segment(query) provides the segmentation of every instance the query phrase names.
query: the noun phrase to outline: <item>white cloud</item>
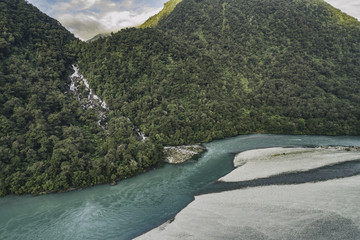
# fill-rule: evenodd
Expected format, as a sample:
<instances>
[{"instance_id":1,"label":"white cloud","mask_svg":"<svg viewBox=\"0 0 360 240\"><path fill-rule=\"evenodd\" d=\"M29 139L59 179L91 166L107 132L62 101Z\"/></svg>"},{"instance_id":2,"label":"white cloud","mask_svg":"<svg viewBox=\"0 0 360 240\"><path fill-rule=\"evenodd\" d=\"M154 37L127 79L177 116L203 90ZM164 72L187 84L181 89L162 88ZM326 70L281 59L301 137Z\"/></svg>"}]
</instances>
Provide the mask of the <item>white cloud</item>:
<instances>
[{"instance_id":1,"label":"white cloud","mask_svg":"<svg viewBox=\"0 0 360 240\"><path fill-rule=\"evenodd\" d=\"M74 15L70 14L66 14L59 17L58 19L68 30L72 32L78 37L83 40L89 39L98 33L104 32L104 28L102 24L97 21L93 16L91 16L81 13Z\"/></svg>"},{"instance_id":2,"label":"white cloud","mask_svg":"<svg viewBox=\"0 0 360 240\"><path fill-rule=\"evenodd\" d=\"M117 29L125 27L136 26L141 24L147 20L150 17L154 15L160 11L162 9L157 9L147 8L149 9L144 9L142 13L127 11L115 11L106 13L99 21L110 29Z\"/></svg>"},{"instance_id":3,"label":"white cloud","mask_svg":"<svg viewBox=\"0 0 360 240\"><path fill-rule=\"evenodd\" d=\"M155 7L151 7L156 2L162 4L168 0L147 1L139 0L55 0L55 3L52 3L48 0L29 0L27 1L38 7L43 11L58 19L61 23L78 37L83 40L87 40L100 33L116 32L122 28L136 26L140 25L150 17L159 12L161 8ZM326 1L335 7L352 16L360 20L360 0L324 0Z\"/></svg>"},{"instance_id":4,"label":"white cloud","mask_svg":"<svg viewBox=\"0 0 360 240\"><path fill-rule=\"evenodd\" d=\"M100 10L104 10L116 6L116 4L108 0L66 0L68 1L60 0L62 1L58 1L53 7L53 11L79 11L88 9L93 8L97 8Z\"/></svg>"},{"instance_id":5,"label":"white cloud","mask_svg":"<svg viewBox=\"0 0 360 240\"><path fill-rule=\"evenodd\" d=\"M59 20L63 25L78 37L83 40L87 40L100 33L116 32L123 28L137 26L143 23L150 17L159 12L161 8L150 6L154 5L154 1L145 2L141 0L55 0L55 3L50 5L49 0L29 0L35 4L39 4L46 1L48 5L48 9L47 13ZM158 3L163 3L168 0L157 0Z\"/></svg>"},{"instance_id":6,"label":"white cloud","mask_svg":"<svg viewBox=\"0 0 360 240\"><path fill-rule=\"evenodd\" d=\"M348 14L349 15L354 17L360 20L360 1L358 0L324 0L333 6Z\"/></svg>"},{"instance_id":7,"label":"white cloud","mask_svg":"<svg viewBox=\"0 0 360 240\"><path fill-rule=\"evenodd\" d=\"M150 17L154 15L162 9L160 8L145 8L138 12L130 11L105 11L97 13L89 11L90 12L82 12L74 14L64 14L59 16L58 19L63 25L81 39L86 40L91 38L97 34L102 33L114 32L118 31L123 28L128 27L138 26L144 22Z\"/></svg>"},{"instance_id":8,"label":"white cloud","mask_svg":"<svg viewBox=\"0 0 360 240\"><path fill-rule=\"evenodd\" d=\"M133 0L124 0L119 2L115 2L110 0L58 0L53 7L54 12L55 11L74 11L91 10L99 12L103 11L107 11L116 9L125 8L129 8L132 6ZM40 1L38 0L31 0L34 1Z\"/></svg>"},{"instance_id":9,"label":"white cloud","mask_svg":"<svg viewBox=\"0 0 360 240\"><path fill-rule=\"evenodd\" d=\"M32 5L37 7L39 9L44 12L48 12L50 8L49 4L47 0L27 0L27 2L32 4Z\"/></svg>"}]
</instances>

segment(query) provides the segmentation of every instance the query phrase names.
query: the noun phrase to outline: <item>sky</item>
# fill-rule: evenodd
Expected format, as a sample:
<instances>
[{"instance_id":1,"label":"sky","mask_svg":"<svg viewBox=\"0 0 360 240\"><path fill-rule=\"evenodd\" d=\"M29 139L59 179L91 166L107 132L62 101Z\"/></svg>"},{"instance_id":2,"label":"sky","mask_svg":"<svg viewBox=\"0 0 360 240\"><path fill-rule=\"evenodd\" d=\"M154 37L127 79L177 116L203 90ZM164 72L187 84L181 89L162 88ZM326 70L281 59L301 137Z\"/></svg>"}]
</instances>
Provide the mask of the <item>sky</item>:
<instances>
[{"instance_id":1,"label":"sky","mask_svg":"<svg viewBox=\"0 0 360 240\"><path fill-rule=\"evenodd\" d=\"M45 13L61 22L61 24L74 34L74 35L82 40L87 40L100 33L106 33L115 32L126 27L138 26L157 13L163 8L163 4L168 0L26 0ZM346 13L360 20L360 0L324 0Z\"/></svg>"},{"instance_id":2,"label":"sky","mask_svg":"<svg viewBox=\"0 0 360 240\"><path fill-rule=\"evenodd\" d=\"M76 36L82 40L87 40L100 33L106 33L115 32L126 27L138 26L157 13L163 8L163 4L168 0L26 0L30 3L38 8L43 12L59 21L59 22Z\"/></svg>"},{"instance_id":3,"label":"sky","mask_svg":"<svg viewBox=\"0 0 360 240\"><path fill-rule=\"evenodd\" d=\"M354 17L360 20L360 0L324 0L329 3L335 7L348 14L349 15Z\"/></svg>"}]
</instances>

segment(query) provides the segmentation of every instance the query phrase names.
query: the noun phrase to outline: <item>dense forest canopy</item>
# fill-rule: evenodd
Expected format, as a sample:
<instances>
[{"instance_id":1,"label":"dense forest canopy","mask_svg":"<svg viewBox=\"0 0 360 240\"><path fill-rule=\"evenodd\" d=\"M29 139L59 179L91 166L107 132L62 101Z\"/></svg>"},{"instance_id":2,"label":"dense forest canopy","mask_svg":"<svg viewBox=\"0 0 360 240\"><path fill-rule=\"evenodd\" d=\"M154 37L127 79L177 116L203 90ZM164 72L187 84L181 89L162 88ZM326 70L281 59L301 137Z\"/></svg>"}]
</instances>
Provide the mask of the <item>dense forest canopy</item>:
<instances>
[{"instance_id":1,"label":"dense forest canopy","mask_svg":"<svg viewBox=\"0 0 360 240\"><path fill-rule=\"evenodd\" d=\"M360 64L359 23L354 19L344 14L322 1L250 0L223 1L217 0L201 1L183 0L171 14L163 18L155 28L143 30L127 29L109 37L84 46L79 58L81 68L100 94L107 99L113 108L119 110L119 114L128 116L150 136L163 143L180 144L209 140L226 136L254 132L305 134L359 134L359 95L360 85L359 76Z\"/></svg>"},{"instance_id":2,"label":"dense forest canopy","mask_svg":"<svg viewBox=\"0 0 360 240\"><path fill-rule=\"evenodd\" d=\"M295 134L360 135L360 23L321 0L192 0L172 1L176 6L144 29L129 28L88 43L80 42L57 22L22 0L5 0L0 3L0 122L0 195L57 191L115 181L135 175L156 166L161 162L163 146L198 143L224 137L257 132ZM108 105L107 128L103 128L97 124L99 114L96 109L86 108L69 89L72 64L78 64L81 72L87 79L91 87ZM139 137L139 130L147 136L146 140Z\"/></svg>"},{"instance_id":3,"label":"dense forest canopy","mask_svg":"<svg viewBox=\"0 0 360 240\"><path fill-rule=\"evenodd\" d=\"M0 26L1 30L0 41L1 54L0 60L0 196L10 193L36 193L57 191L113 181L131 176L148 168L161 158L161 151L150 141L143 143L137 137L136 133L132 131L132 127L124 117L114 117L109 120L109 131L105 131L97 123L99 114L93 109L84 109L74 94L69 91L71 69L71 65L76 62L79 41L56 21L50 18L31 5L22 0L8 0L0 2Z\"/></svg>"}]
</instances>

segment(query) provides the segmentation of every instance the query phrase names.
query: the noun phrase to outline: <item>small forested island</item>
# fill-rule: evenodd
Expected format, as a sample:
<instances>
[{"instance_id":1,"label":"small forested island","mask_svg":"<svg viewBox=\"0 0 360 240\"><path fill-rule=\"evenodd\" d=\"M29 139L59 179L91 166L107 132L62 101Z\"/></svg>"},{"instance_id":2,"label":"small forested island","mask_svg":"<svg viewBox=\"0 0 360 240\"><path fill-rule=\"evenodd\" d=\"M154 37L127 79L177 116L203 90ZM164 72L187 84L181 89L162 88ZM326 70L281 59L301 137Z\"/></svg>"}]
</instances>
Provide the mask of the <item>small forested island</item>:
<instances>
[{"instance_id":1,"label":"small forested island","mask_svg":"<svg viewBox=\"0 0 360 240\"><path fill-rule=\"evenodd\" d=\"M165 146L190 145L242 134L261 133L340 135L360 135L360 22L321 0L194 0L170 1L160 13L139 28L129 28L85 43L76 38L57 21L49 17L24 0L1 0L0 5L0 196L11 194L36 194L63 191L104 183L112 183L147 171L163 163Z\"/></svg>"}]
</instances>

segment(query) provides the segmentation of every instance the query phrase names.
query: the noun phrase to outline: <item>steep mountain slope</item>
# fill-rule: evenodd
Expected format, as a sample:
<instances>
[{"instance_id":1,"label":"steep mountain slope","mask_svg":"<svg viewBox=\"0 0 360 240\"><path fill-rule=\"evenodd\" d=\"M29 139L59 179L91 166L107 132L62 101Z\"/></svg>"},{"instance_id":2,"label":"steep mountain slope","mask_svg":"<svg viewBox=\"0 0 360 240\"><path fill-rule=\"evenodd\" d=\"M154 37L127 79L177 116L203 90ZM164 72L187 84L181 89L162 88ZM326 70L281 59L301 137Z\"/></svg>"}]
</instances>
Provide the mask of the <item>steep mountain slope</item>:
<instances>
[{"instance_id":1,"label":"steep mountain slope","mask_svg":"<svg viewBox=\"0 0 360 240\"><path fill-rule=\"evenodd\" d=\"M76 59L69 49L75 38L55 20L50 18L22 0L7 0L0 3L0 26L1 30L0 41L1 45L0 94L0 194L34 192L60 190L68 187L69 183L65 172L61 171L60 166L65 168L65 163L75 160L84 161L92 151L94 147L89 138L90 133L86 133L84 127L86 120L97 117L89 112L87 117L81 111L81 106L69 95L63 94L67 90L66 83L70 65Z\"/></svg>"},{"instance_id":2,"label":"steep mountain slope","mask_svg":"<svg viewBox=\"0 0 360 240\"><path fill-rule=\"evenodd\" d=\"M70 82L69 76L72 70L71 66L76 60L76 47L80 42L55 20L50 18L31 5L22 0L4 0L0 5L0 69L0 196L10 193L35 193L56 191L108 182L135 174L142 165L147 164L146 159L161 151L152 149L151 141L142 143L128 121L114 118L109 123L110 134L98 125L98 112L94 109L84 108L69 88ZM122 167L112 162L111 152L106 156L102 153L108 144L117 144L124 137L133 139L128 140L119 148L130 162L123 162ZM134 159L138 160L143 155L147 156L141 163L134 165ZM126 150L130 143L136 146L137 151ZM111 175L118 170L122 172L121 176ZM114 131L113 123L119 124ZM115 152L116 156L120 159L120 154ZM84 94L87 89L80 89ZM115 136L120 131L122 136ZM153 158L159 159L160 155Z\"/></svg>"},{"instance_id":3,"label":"steep mountain slope","mask_svg":"<svg viewBox=\"0 0 360 240\"><path fill-rule=\"evenodd\" d=\"M172 14L159 23L159 28L181 41L194 44L224 67L231 76L232 81L239 81L238 75L245 75L251 107L257 118L264 118L262 114L269 115L260 121L266 124L265 130L278 129L282 124L268 128L274 124L267 119L274 117L279 121L285 123L294 119L305 120L305 132L323 134L359 134L359 97L360 83L359 79L360 65L359 53L360 47L360 24L355 19L340 12L321 0L302 1L298 0L286 1L282 0L262 1L258 0L244 1L194 1L188 0L179 5ZM286 118L285 122L280 120Z\"/></svg>"},{"instance_id":4,"label":"steep mountain slope","mask_svg":"<svg viewBox=\"0 0 360 240\"><path fill-rule=\"evenodd\" d=\"M111 35L111 33L102 33L95 35L95 36L85 42L90 42L98 40L98 39L106 37Z\"/></svg>"},{"instance_id":5,"label":"steep mountain slope","mask_svg":"<svg viewBox=\"0 0 360 240\"><path fill-rule=\"evenodd\" d=\"M151 138L163 144L179 144L190 143L250 132L260 132L302 134L360 134L360 112L359 103L360 83L359 79L360 63L360 23L320 0L274 0L270 1L250 0L233 1L229 0L182 0L170 15L162 19L154 30L128 30L119 32L111 38L84 46L80 60L81 66L91 83L99 87L99 91L121 115L129 116ZM101 70L95 68L102 64Z\"/></svg>"},{"instance_id":6,"label":"steep mountain slope","mask_svg":"<svg viewBox=\"0 0 360 240\"><path fill-rule=\"evenodd\" d=\"M232 89L224 87L220 70L209 57L202 55L196 49L178 42L158 30L148 29L143 30L129 29L120 32L109 38L99 40L90 44L86 44L81 52L79 65L82 70L96 90L107 102L114 115L127 116L152 139L165 145L179 145L187 143L193 143L233 134L237 131L229 120L231 118L238 118L244 111L240 104L244 101L240 98L242 90L239 82L237 87ZM229 98L229 91L241 91L235 98Z\"/></svg>"},{"instance_id":7,"label":"steep mountain slope","mask_svg":"<svg viewBox=\"0 0 360 240\"><path fill-rule=\"evenodd\" d=\"M253 132L300 134L360 134L360 23L320 0L181 0L168 16L163 16L155 27L143 29L128 29L88 43L78 41L56 21L48 17L23 0L4 0L0 4L0 79L0 195L11 193L35 193L64 190L119 180L148 170L161 162L163 146L187 144ZM84 106L83 101L90 92L99 96L108 104L106 124L98 126L99 112L94 108ZM77 87L77 97L70 89L70 77L73 63L78 63L81 72L87 79L92 90L83 84ZM76 71L77 82L84 81ZM142 131L148 138L142 137Z\"/></svg>"},{"instance_id":8,"label":"steep mountain slope","mask_svg":"<svg viewBox=\"0 0 360 240\"><path fill-rule=\"evenodd\" d=\"M181 2L183 0L170 0L164 4L164 8L157 14L149 18L146 22L139 26L139 28L142 28L155 27L161 19L169 15L174 9L177 5L177 4Z\"/></svg>"}]
</instances>

